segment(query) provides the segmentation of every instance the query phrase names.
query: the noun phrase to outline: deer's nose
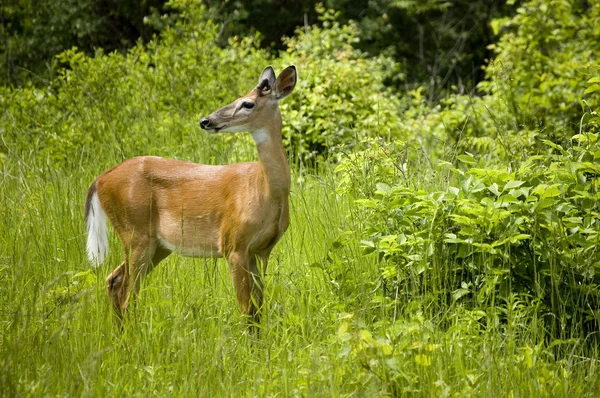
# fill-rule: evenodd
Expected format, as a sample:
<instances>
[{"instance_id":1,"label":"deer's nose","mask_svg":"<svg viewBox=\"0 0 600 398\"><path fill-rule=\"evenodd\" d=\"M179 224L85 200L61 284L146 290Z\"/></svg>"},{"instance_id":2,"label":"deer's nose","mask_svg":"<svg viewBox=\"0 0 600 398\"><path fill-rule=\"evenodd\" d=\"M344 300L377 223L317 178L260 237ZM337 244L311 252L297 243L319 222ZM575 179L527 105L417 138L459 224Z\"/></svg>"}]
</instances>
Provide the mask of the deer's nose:
<instances>
[{"instance_id":1,"label":"deer's nose","mask_svg":"<svg viewBox=\"0 0 600 398\"><path fill-rule=\"evenodd\" d=\"M205 117L200 122L200 126L202 129L206 129L206 128L210 123L209 119Z\"/></svg>"}]
</instances>

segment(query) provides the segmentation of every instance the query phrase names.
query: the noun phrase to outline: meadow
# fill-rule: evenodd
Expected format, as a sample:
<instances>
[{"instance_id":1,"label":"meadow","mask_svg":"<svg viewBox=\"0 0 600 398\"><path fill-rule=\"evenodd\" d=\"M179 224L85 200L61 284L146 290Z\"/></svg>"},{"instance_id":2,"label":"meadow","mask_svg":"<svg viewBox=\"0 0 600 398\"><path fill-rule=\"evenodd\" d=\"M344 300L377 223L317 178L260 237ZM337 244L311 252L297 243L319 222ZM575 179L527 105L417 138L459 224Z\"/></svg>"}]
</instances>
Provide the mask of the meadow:
<instances>
[{"instance_id":1,"label":"meadow","mask_svg":"<svg viewBox=\"0 0 600 398\"><path fill-rule=\"evenodd\" d=\"M66 174L58 170L38 169L25 176L26 163L5 165L2 184L2 247L2 383L4 396L84 395L241 396L447 395L518 395L545 394L549 396L594 395L598 390L597 349L590 350L578 339L545 342L542 321L528 316L532 311L519 299L480 311L451 306L443 312L426 306L418 293L401 295L403 303L394 303L383 294L378 259L364 255L357 239L362 228L352 196L336 194L336 179L329 169L315 174L296 175L291 197L292 221L290 230L278 245L265 278L265 304L259 338L248 332L246 320L240 316L225 261L170 257L145 279L140 296L126 317L122 331L114 321L104 287L104 276L121 261L121 249L113 234L107 262L97 269L91 269L85 254L83 207L86 188L103 163ZM197 133L198 147L218 147L220 138ZM434 269L441 273L447 272L443 259L435 259ZM246 156L252 158L252 143L244 141ZM496 318L497 325L486 325L487 320Z\"/></svg>"},{"instance_id":2,"label":"meadow","mask_svg":"<svg viewBox=\"0 0 600 398\"><path fill-rule=\"evenodd\" d=\"M546 68L554 68L542 87L531 67L542 59L523 60L522 38L538 25L535 0L511 21L524 28L497 43L497 63L490 66L479 95L450 94L439 104L428 103L420 87L398 93L385 84L398 67L385 56L369 57L354 48L355 27L334 22L331 12L322 11L323 26L299 30L277 57L257 48L252 38L236 38L223 48L214 43L219 28L205 18L205 9L181 0L179 21L148 44L139 44L127 53L85 55L73 49L58 56L66 67L45 87L0 88L0 361L0 396L597 396L600 392L600 252L598 100L600 69L594 55L599 44L593 33L568 36L575 28L574 18L542 52ZM87 188L102 171L136 155L156 155L210 164L225 164L258 159L253 141L246 133L207 135L198 126L199 119L249 90L264 66L272 64L277 72L292 62L299 70L298 87L282 104L285 143L292 169L291 226L274 250L265 277L263 313L259 334L251 333L239 312L226 261L170 256L146 278L121 327L114 320L104 286L105 276L122 261L121 245L111 232L109 257L99 268L91 268L85 252L84 202ZM600 21L597 8L580 22ZM570 11L557 6L555 19Z\"/></svg>"}]
</instances>

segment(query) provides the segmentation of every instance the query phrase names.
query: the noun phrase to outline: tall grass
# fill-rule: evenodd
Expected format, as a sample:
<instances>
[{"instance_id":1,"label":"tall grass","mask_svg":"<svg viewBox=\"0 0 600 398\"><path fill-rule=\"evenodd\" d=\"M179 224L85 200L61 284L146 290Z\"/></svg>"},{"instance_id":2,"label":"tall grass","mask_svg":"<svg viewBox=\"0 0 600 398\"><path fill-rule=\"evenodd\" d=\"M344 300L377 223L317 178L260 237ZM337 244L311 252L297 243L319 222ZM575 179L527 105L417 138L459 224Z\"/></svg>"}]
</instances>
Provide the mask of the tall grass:
<instances>
[{"instance_id":1,"label":"tall grass","mask_svg":"<svg viewBox=\"0 0 600 398\"><path fill-rule=\"evenodd\" d=\"M226 264L221 260L188 259L171 256L145 279L140 295L128 313L122 330L115 325L104 290L104 277L121 262L120 246L112 234L111 251L103 267L91 270L84 254L83 204L87 187L98 172L121 159L96 159L86 154L80 166L60 171L32 159L11 158L4 163L0 185L1 227L0 246L0 383L3 396L116 396L275 396L414 395L533 396L596 395L600 389L597 349L585 350L582 342L563 342L569 349L559 357L540 339L542 323L527 316L527 302L507 302L506 325L484 325L486 315L453 305L441 312L408 294L397 296L404 301L395 303L381 294L381 270L375 257L363 256L359 244L361 227L352 196L335 194L335 176L328 166L314 174L296 175L291 197L291 227L274 251L265 279L265 303L260 338L249 333L237 307ZM216 154L223 163L255 157L249 140L197 135L198 153L189 156L200 162ZM441 258L434 259L441 274L429 283L441 279L448 264Z\"/></svg>"},{"instance_id":2,"label":"tall grass","mask_svg":"<svg viewBox=\"0 0 600 398\"><path fill-rule=\"evenodd\" d=\"M298 386L297 380L306 364L319 363L311 346L324 344L332 328L328 283L318 269L308 266L320 260L343 223L343 207L349 204L331 194L331 181L310 179L292 193L292 227L273 255L266 279L266 301L260 340L246 334L246 323L239 315L226 264L221 260L187 259L172 256L145 279L140 296L129 312L122 332L114 323L104 291L104 276L121 261L120 247L113 235L110 254L104 265L96 270L90 268L84 253L83 199L95 172L80 170L66 172L23 161L6 163L1 182L2 227L0 270L2 298L1 311L2 331L0 364L3 393L9 395L146 395L153 393L160 395L228 395L238 391L246 395L261 395L288 386L290 392ZM89 169L109 167L114 161L103 160Z\"/></svg>"}]
</instances>

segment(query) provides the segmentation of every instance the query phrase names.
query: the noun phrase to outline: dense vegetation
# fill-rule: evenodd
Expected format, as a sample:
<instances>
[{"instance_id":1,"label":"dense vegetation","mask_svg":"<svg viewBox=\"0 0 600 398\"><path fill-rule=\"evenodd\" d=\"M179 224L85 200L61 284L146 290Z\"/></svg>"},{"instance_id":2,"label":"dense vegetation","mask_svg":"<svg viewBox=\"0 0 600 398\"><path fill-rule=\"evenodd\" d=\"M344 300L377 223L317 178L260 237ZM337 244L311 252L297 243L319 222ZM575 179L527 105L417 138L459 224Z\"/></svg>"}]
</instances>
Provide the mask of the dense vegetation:
<instances>
[{"instance_id":1,"label":"dense vegetation","mask_svg":"<svg viewBox=\"0 0 600 398\"><path fill-rule=\"evenodd\" d=\"M0 307L0 392L8 396L68 395L289 396L405 396L597 396L600 389L600 251L600 141L600 61L600 8L578 0L530 0L519 3L444 1L375 1L368 4L391 13L364 12L357 22L342 22L359 11L341 1L323 6L286 14L291 20L306 11L318 16L318 23L299 28L282 40L279 51L263 47L266 34L254 36L251 24L235 32L231 21L241 21L275 2L258 2L255 10L234 1L222 9L206 7L187 0L144 4L170 13L148 17L161 34L124 44L94 51L69 49L56 57L54 72L39 80L18 73L20 89L9 78L0 90ZM115 237L105 266L91 270L84 253L83 204L87 187L100 172L134 155L151 154L214 164L256 159L252 140L244 134L207 136L199 130L198 119L248 90L264 66L271 63L277 71L292 63L297 66L300 79L295 93L282 104L285 143L293 170L292 225L274 254L266 277L264 317L259 338L247 332L245 320L239 316L225 262L171 256L145 280L139 300L129 313L122 331L115 327L104 291L104 277L121 259ZM419 68L409 41L395 40L396 51L377 37L390 28L399 34L402 17L423 27L452 23L463 45L455 60L442 54L451 46L441 32L425 29L423 64L435 64L435 54L448 62L437 69ZM466 96L458 83L468 63L483 64L486 56L491 60L469 84L478 84L474 93ZM64 31L43 36L49 53L51 40L62 40ZM471 12L488 11L475 25ZM28 21L13 12L11 21ZM107 51L132 46L124 53ZM34 11L23 6L21 16ZM392 18L385 27L379 18ZM40 67L41 59L27 61Z\"/></svg>"},{"instance_id":2,"label":"dense vegetation","mask_svg":"<svg viewBox=\"0 0 600 398\"><path fill-rule=\"evenodd\" d=\"M511 15L516 8L515 1L497 0L423 0L419 1L377 0L362 2L343 0L301 0L297 1L273 0L233 1L201 0L208 7L205 16L219 24L218 34L214 41L223 48L232 37L256 36L257 45L275 52L286 48L284 38L294 35L295 29L307 25L321 24L319 14L322 7L336 10L335 21L345 24L354 21L359 41L352 44L372 55L386 54L396 60L399 69L393 77L395 85L414 87L425 84L430 100L442 98L450 87L454 87L462 91L470 91L483 76L481 67L491 55L488 45L492 43L494 34L490 26L491 19ZM95 47L108 51L129 49L140 39L146 42L178 18L180 9L163 0L46 0L40 4L30 0L15 0L0 5L0 67L6 71L0 75L0 82L16 85L45 84L55 73L57 65L55 55L74 46L86 54L93 55Z\"/></svg>"}]
</instances>

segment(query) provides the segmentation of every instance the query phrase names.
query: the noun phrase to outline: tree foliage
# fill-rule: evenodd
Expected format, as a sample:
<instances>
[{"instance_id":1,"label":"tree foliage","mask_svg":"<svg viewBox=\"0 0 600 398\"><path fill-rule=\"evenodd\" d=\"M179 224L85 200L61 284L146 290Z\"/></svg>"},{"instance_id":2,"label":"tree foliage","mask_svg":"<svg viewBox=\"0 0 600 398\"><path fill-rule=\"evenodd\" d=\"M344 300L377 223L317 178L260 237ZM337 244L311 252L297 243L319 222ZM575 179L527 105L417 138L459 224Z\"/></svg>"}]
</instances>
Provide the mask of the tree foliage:
<instances>
[{"instance_id":1,"label":"tree foliage","mask_svg":"<svg viewBox=\"0 0 600 398\"><path fill-rule=\"evenodd\" d=\"M34 147L37 155L62 165L83 147L112 148L125 156L137 152L162 136L184 138L186 130L197 128L197 117L244 93L259 71L272 61L279 67L295 62L301 74L299 85L301 92L282 104L282 109L291 121L284 126L284 141L293 156L306 160L322 159L330 153L349 148L358 140L379 135L394 136L400 119L399 112L400 101L383 82L394 72L395 64L391 59L383 57L367 58L351 45L357 40L356 26L338 24L332 12L321 10L325 29L315 26L300 30L285 42L289 49L278 59L271 61L268 53L257 47L255 38L232 39L226 48L217 45L218 27L206 18L206 8L182 2L170 2L180 16L178 23L164 29L159 40L137 45L126 54L97 52L93 58L74 48L58 55L58 60L70 68L62 70L52 85L43 89L33 87L14 90L4 89L5 96L0 99L5 110L1 116L4 124L5 150L15 152Z\"/></svg>"},{"instance_id":2,"label":"tree foliage","mask_svg":"<svg viewBox=\"0 0 600 398\"><path fill-rule=\"evenodd\" d=\"M358 32L355 24L343 25L337 22L337 14L320 8L320 17L323 27L312 26L298 30L295 36L285 40L287 51L281 54L279 62L283 65L287 63L295 63L303 73L300 83L302 94L294 97L283 105L283 109L289 110L288 117L294 122L284 127L285 144L304 160L326 157L341 150L349 150L356 142L368 137L383 136L391 137L396 135L397 131L396 127L401 119L399 114L400 100L384 83L397 71L397 66L392 59L382 56L367 58L365 54L353 47L358 40Z\"/></svg>"},{"instance_id":3,"label":"tree foliage","mask_svg":"<svg viewBox=\"0 0 600 398\"><path fill-rule=\"evenodd\" d=\"M466 0L431 0L423 1L381 0L366 2L364 8L356 7L352 1L338 0L338 4L345 17L358 21L361 33L359 47L371 53L385 52L400 63L402 71L405 75L404 80L411 89L421 84L427 88L426 97L431 102L444 97L447 91L469 92L484 76L482 68L488 61L491 55L487 46L494 42L495 37L489 26L493 18L509 15L512 8L503 0L470 1Z\"/></svg>"},{"instance_id":4,"label":"tree foliage","mask_svg":"<svg viewBox=\"0 0 600 398\"><path fill-rule=\"evenodd\" d=\"M306 0L295 2L280 0L254 0L250 2L205 0L207 17L220 25L216 39L221 47L227 46L229 38L240 36L252 36L259 31L261 47L278 51L286 48L284 38L293 35L297 28L321 24L318 7L337 10L336 19L343 26L351 20L356 22L357 30L356 41L353 46L372 55L385 55L394 59L401 66L394 83L406 83L413 87L424 83L428 88L427 97L430 101L440 99L448 89L468 91L482 78L482 67L491 54L486 47L495 38L488 24L494 17L507 15L513 8L505 4L505 0L451 1L428 0L423 2L388 0L378 0L358 3L346 0ZM44 1L39 6L29 0L21 0L0 7L2 21L0 51L6 71L2 76L0 82L21 85L29 81L43 79L52 74L56 67L54 56L62 51L76 46L90 56L99 47L107 52L131 48L139 38L147 42L154 33L171 24L176 18L178 7L167 7L165 0L125 1L104 0L66 1ZM166 18L165 10L172 16Z\"/></svg>"},{"instance_id":5,"label":"tree foliage","mask_svg":"<svg viewBox=\"0 0 600 398\"><path fill-rule=\"evenodd\" d=\"M148 41L155 30L152 26L144 23L144 18L163 9L165 0L145 0L141 2L132 0L47 0L43 1L25 0L3 2L0 6L0 72L0 83L15 85L24 85L30 81L40 84L56 71L54 56L74 46L91 55L96 48L102 48L107 52L130 48L140 39Z\"/></svg>"},{"instance_id":6,"label":"tree foliage","mask_svg":"<svg viewBox=\"0 0 600 398\"><path fill-rule=\"evenodd\" d=\"M598 106L597 96L585 94L587 80L597 73L600 53L600 9L585 2L569 0L558 0L551 3L536 0L525 3L513 18L496 20L492 26L502 34L498 43L493 46L496 56L486 71L488 79L480 88L490 93L498 93L505 98L517 124L538 129L542 135L556 142L568 142L573 133L579 130L582 113Z\"/></svg>"}]
</instances>

